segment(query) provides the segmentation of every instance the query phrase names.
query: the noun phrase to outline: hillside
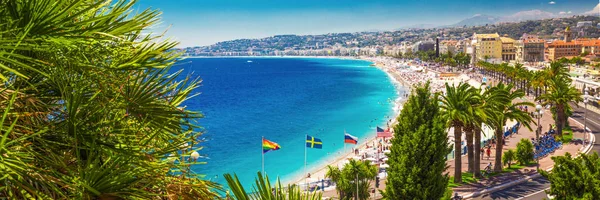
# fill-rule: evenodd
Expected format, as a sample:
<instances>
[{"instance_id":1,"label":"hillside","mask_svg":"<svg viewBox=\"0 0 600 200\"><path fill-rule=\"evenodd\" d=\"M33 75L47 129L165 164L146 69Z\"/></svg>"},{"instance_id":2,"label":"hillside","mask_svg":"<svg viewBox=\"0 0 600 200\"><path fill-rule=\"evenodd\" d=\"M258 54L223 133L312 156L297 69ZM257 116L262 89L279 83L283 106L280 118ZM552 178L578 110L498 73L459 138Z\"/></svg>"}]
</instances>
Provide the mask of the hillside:
<instances>
[{"instance_id":1,"label":"hillside","mask_svg":"<svg viewBox=\"0 0 600 200\"><path fill-rule=\"evenodd\" d=\"M581 37L600 38L600 31L595 25L600 23L599 17L587 16L572 16L574 17L524 21L522 22L511 23L503 22L479 26L470 27L466 26L458 27L436 28L424 29L420 28L406 29L394 31L376 32L338 33L334 33L318 35L281 35L257 39L244 39L225 41L209 46L185 48L184 51L190 55L214 55L224 52L270 52L288 50L301 50L320 49L338 47L346 47L346 48L396 45L403 41L408 41L412 42L431 39L439 38L443 40L453 39L454 40L463 39L470 36L474 33L498 33L502 35L507 35L512 38L517 39L524 33L535 34L547 39L554 38L560 38L564 29L568 26L572 26L576 36ZM592 21L594 27L578 28L576 26L579 21ZM585 34L580 36L580 32Z\"/></svg>"},{"instance_id":2,"label":"hillside","mask_svg":"<svg viewBox=\"0 0 600 200\"><path fill-rule=\"evenodd\" d=\"M577 22L582 21L592 21L594 25L600 22L599 17L587 16L576 16L576 17L534 20L515 23L504 23L485 26L470 27L449 29L446 30L448 35L459 35L463 33L466 33L470 35L474 33L498 33L502 35L507 34L509 37L517 39L525 33L539 35L545 38L555 38L561 35L560 31L564 30L568 26L573 27L574 32L583 31L586 33L583 37L597 38L600 37L600 30L595 26L586 28L582 30L576 27Z\"/></svg>"}]
</instances>

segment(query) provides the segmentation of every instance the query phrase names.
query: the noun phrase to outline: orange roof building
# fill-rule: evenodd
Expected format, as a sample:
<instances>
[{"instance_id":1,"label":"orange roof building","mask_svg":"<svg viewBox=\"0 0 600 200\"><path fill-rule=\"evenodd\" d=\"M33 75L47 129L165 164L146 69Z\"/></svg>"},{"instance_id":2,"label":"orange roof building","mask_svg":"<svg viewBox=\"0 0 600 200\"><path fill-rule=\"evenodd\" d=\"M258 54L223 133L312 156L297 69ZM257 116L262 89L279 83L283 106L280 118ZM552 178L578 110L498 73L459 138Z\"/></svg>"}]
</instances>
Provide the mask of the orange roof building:
<instances>
[{"instance_id":1,"label":"orange roof building","mask_svg":"<svg viewBox=\"0 0 600 200\"><path fill-rule=\"evenodd\" d=\"M574 42L581 45L581 53L586 52L588 52L595 55L600 55L600 39L580 38L581 39L576 39Z\"/></svg>"},{"instance_id":2,"label":"orange roof building","mask_svg":"<svg viewBox=\"0 0 600 200\"><path fill-rule=\"evenodd\" d=\"M565 37L564 40L556 40L548 44L547 49L548 57L547 55L548 60L553 61L557 60L564 57L569 58L581 55L582 45L576 42L577 41L572 41L572 33L569 27L567 27L564 33Z\"/></svg>"}]
</instances>

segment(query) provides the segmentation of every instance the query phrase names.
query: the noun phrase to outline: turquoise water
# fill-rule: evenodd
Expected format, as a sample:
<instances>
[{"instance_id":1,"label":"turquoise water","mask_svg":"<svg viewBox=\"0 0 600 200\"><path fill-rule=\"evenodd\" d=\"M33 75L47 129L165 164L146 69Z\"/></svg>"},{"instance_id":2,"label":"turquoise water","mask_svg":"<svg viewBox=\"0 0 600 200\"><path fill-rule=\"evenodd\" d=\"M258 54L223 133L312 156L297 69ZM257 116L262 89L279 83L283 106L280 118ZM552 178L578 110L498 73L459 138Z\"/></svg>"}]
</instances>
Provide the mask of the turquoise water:
<instances>
[{"instance_id":1,"label":"turquoise water","mask_svg":"<svg viewBox=\"0 0 600 200\"><path fill-rule=\"evenodd\" d=\"M307 149L308 169L313 169L338 156L343 147L344 130L353 135L359 137L359 144L364 143L367 136L372 137L375 133L375 126L385 126L388 116L393 117L394 100L399 96L390 79L384 72L374 67L370 67L370 62L346 59L284 58L190 58L191 63L176 66L173 70L184 68L186 72L199 76L203 79L202 86L196 91L202 94L185 103L189 109L200 111L206 116L198 122L206 131L204 136L209 140L201 144L205 147L200 153L208 156L206 165L195 165L192 170L224 185L223 173L236 173L242 182L248 186L253 183L257 172L261 170L261 136L281 145L281 150L268 152L264 156L265 171L271 177L278 176L284 181L290 181L303 172L304 152L304 139L306 134L319 138L323 141L323 149ZM353 145L347 145L348 150Z\"/></svg>"}]
</instances>

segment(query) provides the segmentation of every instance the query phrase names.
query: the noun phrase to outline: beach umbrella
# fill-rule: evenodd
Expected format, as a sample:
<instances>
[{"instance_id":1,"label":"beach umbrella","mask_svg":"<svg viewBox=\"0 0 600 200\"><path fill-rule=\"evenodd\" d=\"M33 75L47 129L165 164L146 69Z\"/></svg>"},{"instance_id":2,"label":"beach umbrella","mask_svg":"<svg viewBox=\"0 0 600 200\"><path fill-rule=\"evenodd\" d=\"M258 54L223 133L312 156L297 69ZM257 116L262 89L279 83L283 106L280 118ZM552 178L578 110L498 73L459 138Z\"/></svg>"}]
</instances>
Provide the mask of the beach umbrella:
<instances>
[{"instance_id":1,"label":"beach umbrella","mask_svg":"<svg viewBox=\"0 0 600 200\"><path fill-rule=\"evenodd\" d=\"M195 151L191 153L190 156L194 161L198 161L197 160L200 156L198 152L196 151Z\"/></svg>"},{"instance_id":2,"label":"beach umbrella","mask_svg":"<svg viewBox=\"0 0 600 200\"><path fill-rule=\"evenodd\" d=\"M376 161L376 159L371 157L369 157L364 160L366 160L374 162Z\"/></svg>"},{"instance_id":3,"label":"beach umbrella","mask_svg":"<svg viewBox=\"0 0 600 200\"><path fill-rule=\"evenodd\" d=\"M385 150L382 152L387 153L391 153L391 150Z\"/></svg>"},{"instance_id":4,"label":"beach umbrella","mask_svg":"<svg viewBox=\"0 0 600 200\"><path fill-rule=\"evenodd\" d=\"M383 161L387 161L388 159L388 157L383 158Z\"/></svg>"},{"instance_id":5,"label":"beach umbrella","mask_svg":"<svg viewBox=\"0 0 600 200\"><path fill-rule=\"evenodd\" d=\"M382 164L381 163L380 168L387 168L390 166L387 164Z\"/></svg>"}]
</instances>

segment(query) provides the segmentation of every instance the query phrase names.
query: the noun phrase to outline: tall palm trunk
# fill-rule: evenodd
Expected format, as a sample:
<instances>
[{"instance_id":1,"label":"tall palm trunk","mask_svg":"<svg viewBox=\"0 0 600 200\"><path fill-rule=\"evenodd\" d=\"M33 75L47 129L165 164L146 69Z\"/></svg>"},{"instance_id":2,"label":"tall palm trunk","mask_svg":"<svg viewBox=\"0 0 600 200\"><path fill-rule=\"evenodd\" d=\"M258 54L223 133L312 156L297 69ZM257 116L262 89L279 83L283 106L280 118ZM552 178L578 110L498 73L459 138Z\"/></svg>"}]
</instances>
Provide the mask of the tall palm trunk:
<instances>
[{"instance_id":1,"label":"tall palm trunk","mask_svg":"<svg viewBox=\"0 0 600 200\"><path fill-rule=\"evenodd\" d=\"M468 171L470 172L474 172L474 158L473 139L473 130L474 129L470 128L465 131L466 137L467 148L468 164Z\"/></svg>"},{"instance_id":2,"label":"tall palm trunk","mask_svg":"<svg viewBox=\"0 0 600 200\"><path fill-rule=\"evenodd\" d=\"M481 177L480 167L480 163L481 145L481 128L480 128L476 126L474 130L474 150L475 148L474 155L474 160L473 164L474 168L474 177L477 178Z\"/></svg>"},{"instance_id":3,"label":"tall palm trunk","mask_svg":"<svg viewBox=\"0 0 600 200\"><path fill-rule=\"evenodd\" d=\"M555 123L557 128L557 132L559 136L562 136L562 132L565 125L565 120L566 122L565 115L564 105L556 105L556 116Z\"/></svg>"},{"instance_id":4,"label":"tall palm trunk","mask_svg":"<svg viewBox=\"0 0 600 200\"><path fill-rule=\"evenodd\" d=\"M502 170L502 166L501 159L503 148L503 132L502 127L500 127L496 129L496 147L494 172L501 172Z\"/></svg>"},{"instance_id":5,"label":"tall palm trunk","mask_svg":"<svg viewBox=\"0 0 600 200\"><path fill-rule=\"evenodd\" d=\"M457 125L458 126L454 126L454 143L455 149L454 147L455 153L455 166L454 179L454 183L462 183L462 179L461 174L462 169L461 162L462 164L461 157L461 135L462 129L461 131L461 126Z\"/></svg>"}]
</instances>

